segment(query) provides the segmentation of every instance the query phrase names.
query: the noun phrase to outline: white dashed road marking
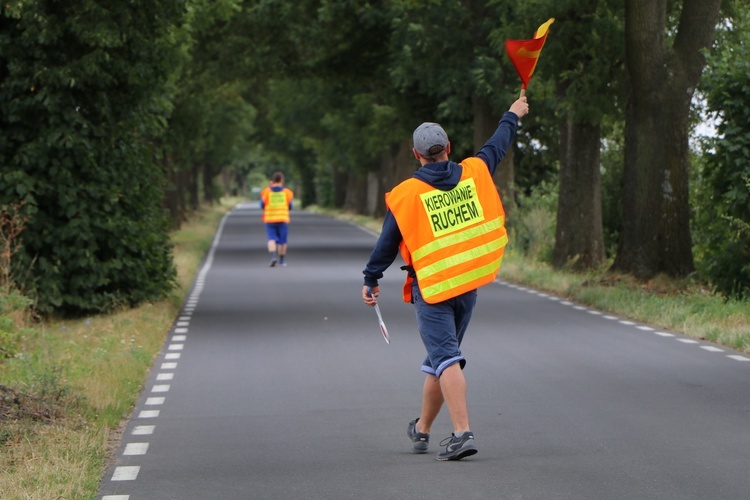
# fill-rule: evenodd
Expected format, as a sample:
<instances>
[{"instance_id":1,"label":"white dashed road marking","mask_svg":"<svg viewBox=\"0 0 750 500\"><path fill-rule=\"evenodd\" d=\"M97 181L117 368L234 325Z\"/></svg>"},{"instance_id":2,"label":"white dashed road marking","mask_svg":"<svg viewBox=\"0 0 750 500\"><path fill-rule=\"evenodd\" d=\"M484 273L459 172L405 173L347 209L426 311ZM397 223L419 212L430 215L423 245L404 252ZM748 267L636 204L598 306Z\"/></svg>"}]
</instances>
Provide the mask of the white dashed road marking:
<instances>
[{"instance_id":1,"label":"white dashed road marking","mask_svg":"<svg viewBox=\"0 0 750 500\"><path fill-rule=\"evenodd\" d=\"M216 232L205 262L197 275L194 285L174 326L173 334L164 357L165 362L161 363L161 370L175 370L178 364L176 360L180 359L184 347L192 315L199 302L200 296L204 288L206 276L211 268L218 243L222 236L225 223L232 211L223 217ZM131 481L136 479L140 471L140 466L119 466L115 468L111 481ZM135 457L144 455L148 452L149 443L143 442L124 443L123 456ZM131 433L134 436L142 436L153 435L156 425L135 425ZM159 417L161 410L141 410L136 418L143 419L153 419ZM156 396L146 398L145 406L156 406L163 405L166 397ZM151 389L151 393L166 393L171 389L169 384L155 384ZM129 500L130 495L124 494L104 495L101 500ZM161 381L173 380L174 372L157 373L156 380Z\"/></svg>"},{"instance_id":2,"label":"white dashed road marking","mask_svg":"<svg viewBox=\"0 0 750 500\"><path fill-rule=\"evenodd\" d=\"M590 314L601 317L608 320L615 321L626 326L633 326L637 329L646 332L651 332L658 336L666 338L671 338L685 344L700 344L700 341L687 338L678 338L675 334L662 331L657 331L653 327L645 325L639 325L635 322L621 319L616 316L591 309L557 297L508 282L497 280L498 283L509 288L527 292L552 301L556 301L565 306L571 306L577 310L584 311ZM708 345L700 345L699 347L704 350L710 352L725 352L725 349L720 348ZM739 362L749 362L750 358L746 356L738 355L727 355L727 357Z\"/></svg>"},{"instance_id":3,"label":"white dashed road marking","mask_svg":"<svg viewBox=\"0 0 750 500\"><path fill-rule=\"evenodd\" d=\"M130 443L126 445L123 455L129 456L138 455L145 455L149 447L149 443Z\"/></svg>"},{"instance_id":4,"label":"white dashed road marking","mask_svg":"<svg viewBox=\"0 0 750 500\"><path fill-rule=\"evenodd\" d=\"M114 481L127 481L136 479L140 470L140 466L118 466L115 470L111 480Z\"/></svg>"}]
</instances>

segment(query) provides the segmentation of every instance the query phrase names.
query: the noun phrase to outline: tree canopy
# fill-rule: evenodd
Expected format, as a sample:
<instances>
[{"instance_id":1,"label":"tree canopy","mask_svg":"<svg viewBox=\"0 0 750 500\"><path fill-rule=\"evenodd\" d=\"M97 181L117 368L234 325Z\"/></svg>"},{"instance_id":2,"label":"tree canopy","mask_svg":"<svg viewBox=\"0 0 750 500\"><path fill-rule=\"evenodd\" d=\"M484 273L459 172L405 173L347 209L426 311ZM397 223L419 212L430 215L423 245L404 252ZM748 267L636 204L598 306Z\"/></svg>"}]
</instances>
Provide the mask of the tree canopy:
<instances>
[{"instance_id":1,"label":"tree canopy","mask_svg":"<svg viewBox=\"0 0 750 500\"><path fill-rule=\"evenodd\" d=\"M509 209L509 227L514 231L514 210L530 209L538 192L556 190L554 249L547 256L556 267L592 268L614 260L614 269L647 279L659 273L682 277L692 273L695 253L702 279L731 294L748 288L748 159L744 148L746 63L747 40L738 34L746 24L747 0L710 0L450 0L369 2L361 0L184 0L82 1L24 0L0 5L0 206L9 207L21 201L28 220L15 275L43 312L83 314L158 298L170 290L173 276L168 231L203 203L212 203L224 191L247 193L251 182L282 169L304 205L317 204L373 215L384 213L383 195L417 167L410 153L411 131L422 121L439 121L450 134L455 161L473 154L493 132L499 118L517 96L520 83L502 48L505 39L526 39L548 17L556 18L528 92L531 109L495 179ZM693 93L700 83L709 109L721 114L719 133L707 151L691 158L687 140L696 115ZM528 241L520 236L515 243L523 251ZM701 77L707 59L712 70Z\"/></svg>"}]
</instances>

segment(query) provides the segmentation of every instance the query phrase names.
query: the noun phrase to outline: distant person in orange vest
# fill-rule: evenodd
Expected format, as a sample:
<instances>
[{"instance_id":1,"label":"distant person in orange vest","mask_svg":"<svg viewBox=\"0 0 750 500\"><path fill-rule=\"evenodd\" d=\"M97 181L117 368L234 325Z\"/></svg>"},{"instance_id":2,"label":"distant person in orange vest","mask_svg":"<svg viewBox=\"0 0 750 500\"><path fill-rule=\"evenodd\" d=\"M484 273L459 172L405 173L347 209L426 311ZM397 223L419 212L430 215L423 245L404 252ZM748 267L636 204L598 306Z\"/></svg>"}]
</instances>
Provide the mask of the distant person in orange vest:
<instances>
[{"instance_id":1,"label":"distant person in orange vest","mask_svg":"<svg viewBox=\"0 0 750 500\"><path fill-rule=\"evenodd\" d=\"M421 166L411 177L398 185L386 196L387 211L381 233L364 271L363 302L373 307L379 294L378 281L400 252L406 264L403 268L408 273L403 292L404 301L414 303L419 332L428 354L420 369L426 373L420 416L408 423L407 433L415 453L427 453L431 427L443 404L447 406L453 426L453 434L441 442L437 460L459 460L477 453L474 434L470 429L466 397L466 382L462 371L466 363L460 348L476 302L477 288L495 280L507 240L503 207L492 177L515 136L518 122L529 110L526 97L520 97L504 115L492 136L476 155L458 163L449 160L451 145L445 130L436 123L423 123L413 132L413 153Z\"/></svg>"},{"instance_id":2,"label":"distant person in orange vest","mask_svg":"<svg viewBox=\"0 0 750 500\"><path fill-rule=\"evenodd\" d=\"M284 175L280 172L275 172L272 176L269 186L262 190L261 195L260 207L264 210L263 217L267 234L267 249L271 256L269 267L275 267L277 263L281 266L287 266L286 258L287 252L288 226L290 222L290 211L293 207L292 202L294 195L292 191L284 186Z\"/></svg>"}]
</instances>

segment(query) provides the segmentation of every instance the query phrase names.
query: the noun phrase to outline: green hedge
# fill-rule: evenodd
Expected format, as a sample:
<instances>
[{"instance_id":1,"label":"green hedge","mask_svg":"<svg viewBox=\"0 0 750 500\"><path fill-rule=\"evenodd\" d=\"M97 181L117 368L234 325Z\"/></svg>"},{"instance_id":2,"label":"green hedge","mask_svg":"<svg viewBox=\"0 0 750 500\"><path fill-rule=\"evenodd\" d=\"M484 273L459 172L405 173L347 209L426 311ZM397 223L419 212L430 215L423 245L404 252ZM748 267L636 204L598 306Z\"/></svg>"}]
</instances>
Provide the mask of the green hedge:
<instances>
[{"instance_id":1,"label":"green hedge","mask_svg":"<svg viewBox=\"0 0 750 500\"><path fill-rule=\"evenodd\" d=\"M185 1L161 0L52 2L31 0L2 5L0 22L0 204L22 203L29 218L23 237L23 250L13 262L19 287L34 298L38 311L77 315L108 310L121 304L131 305L163 296L171 287L175 276L167 230L168 221L161 207L165 179L154 146L162 132L170 110L170 79L179 64L179 48L173 36L184 14Z\"/></svg>"}]
</instances>

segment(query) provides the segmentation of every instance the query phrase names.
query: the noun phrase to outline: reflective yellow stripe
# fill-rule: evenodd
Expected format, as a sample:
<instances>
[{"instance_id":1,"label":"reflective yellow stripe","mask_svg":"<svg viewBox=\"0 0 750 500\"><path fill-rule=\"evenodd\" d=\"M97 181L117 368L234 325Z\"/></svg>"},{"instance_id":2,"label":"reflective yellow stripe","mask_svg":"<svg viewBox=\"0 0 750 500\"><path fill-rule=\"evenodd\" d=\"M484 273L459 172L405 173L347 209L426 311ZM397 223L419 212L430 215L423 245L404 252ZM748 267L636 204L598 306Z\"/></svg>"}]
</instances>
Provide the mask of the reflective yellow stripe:
<instances>
[{"instance_id":1,"label":"reflective yellow stripe","mask_svg":"<svg viewBox=\"0 0 750 500\"><path fill-rule=\"evenodd\" d=\"M493 273L495 269L499 269L502 260L502 256L492 262L463 274L440 282L424 288L420 288L422 295L427 298L446 292L475 280Z\"/></svg>"},{"instance_id":2,"label":"reflective yellow stripe","mask_svg":"<svg viewBox=\"0 0 750 500\"><path fill-rule=\"evenodd\" d=\"M448 257L423 268L418 270L418 279L423 280L433 275L449 268L484 256L497 251L504 247L508 241L507 234L503 236L485 244Z\"/></svg>"},{"instance_id":3,"label":"reflective yellow stripe","mask_svg":"<svg viewBox=\"0 0 750 500\"><path fill-rule=\"evenodd\" d=\"M289 216L288 201L285 189L281 191L270 191L268 194L268 201L265 207L264 221L272 223L281 222L289 222Z\"/></svg>"},{"instance_id":4,"label":"reflective yellow stripe","mask_svg":"<svg viewBox=\"0 0 750 500\"><path fill-rule=\"evenodd\" d=\"M416 261L436 251L461 242L465 240L480 236L495 230L501 228L504 222L504 217L500 216L483 224L471 228L461 232L438 239L424 245L412 253L413 260Z\"/></svg>"},{"instance_id":5,"label":"reflective yellow stripe","mask_svg":"<svg viewBox=\"0 0 750 500\"><path fill-rule=\"evenodd\" d=\"M286 194L282 191L277 192L269 192L269 207L274 208L284 208L287 204Z\"/></svg>"}]
</instances>

